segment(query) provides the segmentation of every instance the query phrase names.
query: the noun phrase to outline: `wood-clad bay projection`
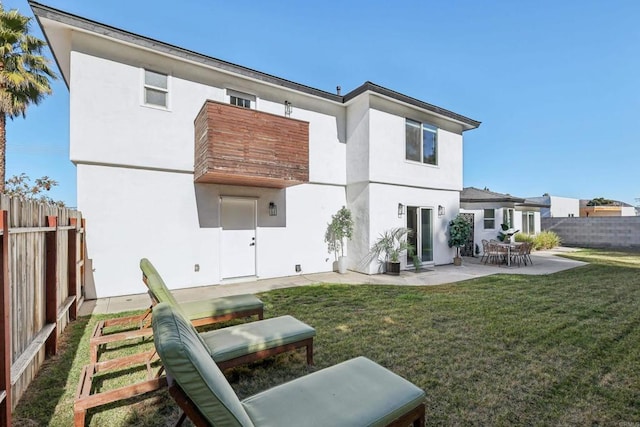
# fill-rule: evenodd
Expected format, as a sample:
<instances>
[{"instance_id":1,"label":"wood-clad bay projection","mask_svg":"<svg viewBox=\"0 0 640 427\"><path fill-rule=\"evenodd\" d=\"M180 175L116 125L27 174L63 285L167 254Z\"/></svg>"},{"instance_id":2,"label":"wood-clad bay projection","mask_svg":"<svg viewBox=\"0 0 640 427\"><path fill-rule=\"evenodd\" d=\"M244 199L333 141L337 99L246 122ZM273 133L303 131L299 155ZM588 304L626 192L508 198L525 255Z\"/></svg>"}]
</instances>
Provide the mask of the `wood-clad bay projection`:
<instances>
[{"instance_id":1,"label":"wood-clad bay projection","mask_svg":"<svg viewBox=\"0 0 640 427\"><path fill-rule=\"evenodd\" d=\"M283 188L309 182L309 123L302 121L259 111L211 101L206 101L195 121L195 182L276 188Z\"/></svg>"}]
</instances>

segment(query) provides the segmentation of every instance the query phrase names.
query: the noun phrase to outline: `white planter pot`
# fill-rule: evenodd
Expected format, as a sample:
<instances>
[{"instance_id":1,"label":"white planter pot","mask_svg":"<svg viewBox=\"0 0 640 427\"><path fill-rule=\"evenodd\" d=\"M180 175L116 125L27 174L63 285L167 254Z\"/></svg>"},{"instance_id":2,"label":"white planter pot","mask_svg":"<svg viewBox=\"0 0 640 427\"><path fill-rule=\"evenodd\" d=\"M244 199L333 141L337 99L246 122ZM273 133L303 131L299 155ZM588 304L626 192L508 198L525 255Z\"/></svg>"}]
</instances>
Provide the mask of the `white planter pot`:
<instances>
[{"instance_id":1,"label":"white planter pot","mask_svg":"<svg viewBox=\"0 0 640 427\"><path fill-rule=\"evenodd\" d=\"M345 256L340 256L338 259L338 272L341 274L345 274L347 271L347 257Z\"/></svg>"}]
</instances>

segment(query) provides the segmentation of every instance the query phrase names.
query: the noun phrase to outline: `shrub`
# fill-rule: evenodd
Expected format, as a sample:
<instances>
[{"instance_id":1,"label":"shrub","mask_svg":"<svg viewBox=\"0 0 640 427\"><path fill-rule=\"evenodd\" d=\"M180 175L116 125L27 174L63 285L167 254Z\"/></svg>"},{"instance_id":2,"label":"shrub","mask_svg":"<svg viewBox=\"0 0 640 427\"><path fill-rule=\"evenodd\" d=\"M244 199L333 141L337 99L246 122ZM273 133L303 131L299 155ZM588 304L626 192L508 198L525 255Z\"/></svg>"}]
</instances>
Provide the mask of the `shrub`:
<instances>
[{"instance_id":1,"label":"shrub","mask_svg":"<svg viewBox=\"0 0 640 427\"><path fill-rule=\"evenodd\" d=\"M534 249L538 250L543 249L550 249L560 245L561 241L560 237L555 233L551 231L543 231L535 236L533 240L534 245Z\"/></svg>"},{"instance_id":2,"label":"shrub","mask_svg":"<svg viewBox=\"0 0 640 427\"><path fill-rule=\"evenodd\" d=\"M517 233L516 235L515 233L515 241L518 242L522 242L533 243L534 241L534 236L533 236L526 234L521 233Z\"/></svg>"}]
</instances>

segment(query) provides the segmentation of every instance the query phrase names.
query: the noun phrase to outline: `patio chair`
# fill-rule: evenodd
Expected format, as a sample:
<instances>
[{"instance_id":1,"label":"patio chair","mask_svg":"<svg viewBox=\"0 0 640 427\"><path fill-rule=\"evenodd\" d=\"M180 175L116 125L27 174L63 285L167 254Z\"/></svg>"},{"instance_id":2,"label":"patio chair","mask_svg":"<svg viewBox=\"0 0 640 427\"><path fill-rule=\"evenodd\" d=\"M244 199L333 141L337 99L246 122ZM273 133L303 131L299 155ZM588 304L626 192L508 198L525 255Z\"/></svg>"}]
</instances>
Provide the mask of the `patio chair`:
<instances>
[{"instance_id":1,"label":"patio chair","mask_svg":"<svg viewBox=\"0 0 640 427\"><path fill-rule=\"evenodd\" d=\"M271 356L301 348L306 348L306 361L308 365L313 365L313 339L315 335L315 329L291 316L281 316L204 332L198 335L208 348L209 357L216 361L222 370L260 360ZM154 349L129 356L91 363L82 369L74 403L75 427L83 426L88 409L147 393L164 387L167 383L163 365L157 366L158 356ZM132 369L136 365L146 367L146 380L112 390L96 392L95 377L100 373L128 368ZM170 300L161 302L170 305L185 318L185 314L180 305L171 303L174 299L167 296L154 297L161 294L165 284L148 260L140 263L145 273L145 280L156 301L161 298ZM187 320L195 330L194 321Z\"/></svg>"},{"instance_id":2,"label":"patio chair","mask_svg":"<svg viewBox=\"0 0 640 427\"><path fill-rule=\"evenodd\" d=\"M153 312L154 345L167 372L170 394L184 412L176 425L181 425L187 415L196 426L228 425L233 426L309 426L313 425L342 426L408 426L423 426L425 422L425 392L413 384L366 358L359 357L299 378L249 397L240 401L216 363L209 355L205 343L185 318L170 305L162 303L155 306Z\"/></svg>"},{"instance_id":3,"label":"patio chair","mask_svg":"<svg viewBox=\"0 0 640 427\"><path fill-rule=\"evenodd\" d=\"M526 251L527 243L522 243L516 245L511 251L511 259L510 263L512 264L515 262L520 267L523 262L527 266Z\"/></svg>"},{"instance_id":4,"label":"patio chair","mask_svg":"<svg viewBox=\"0 0 640 427\"><path fill-rule=\"evenodd\" d=\"M485 239L482 239L481 241L483 249L483 253L480 262L484 262L486 264L488 260L489 256L489 241Z\"/></svg>"},{"instance_id":5,"label":"patio chair","mask_svg":"<svg viewBox=\"0 0 640 427\"><path fill-rule=\"evenodd\" d=\"M533 264L530 254L531 256L531 251L533 247L533 243L531 242L526 242L526 246L524 256L525 260L529 262L532 266Z\"/></svg>"},{"instance_id":6,"label":"patio chair","mask_svg":"<svg viewBox=\"0 0 640 427\"><path fill-rule=\"evenodd\" d=\"M507 254L507 250L500 246L499 242L495 241L489 241L488 245L488 256L485 263L496 264L501 264L504 260Z\"/></svg>"},{"instance_id":7,"label":"patio chair","mask_svg":"<svg viewBox=\"0 0 640 427\"><path fill-rule=\"evenodd\" d=\"M90 339L90 357L91 363L97 363L101 350L106 344L135 339L151 337L152 333L150 326L151 307L157 303L165 301L180 307L183 313L196 327L208 325L229 320L257 315L259 320L263 319L263 302L253 295L247 294L213 298L196 301L184 302L179 304L165 284L158 272L148 259L144 258L139 262L143 275L143 281L148 288L152 305L143 314L129 317L103 320L97 323ZM126 325L136 323L137 329L118 333L106 334L105 330L110 327ZM157 277L152 286L149 285L148 276Z\"/></svg>"}]
</instances>

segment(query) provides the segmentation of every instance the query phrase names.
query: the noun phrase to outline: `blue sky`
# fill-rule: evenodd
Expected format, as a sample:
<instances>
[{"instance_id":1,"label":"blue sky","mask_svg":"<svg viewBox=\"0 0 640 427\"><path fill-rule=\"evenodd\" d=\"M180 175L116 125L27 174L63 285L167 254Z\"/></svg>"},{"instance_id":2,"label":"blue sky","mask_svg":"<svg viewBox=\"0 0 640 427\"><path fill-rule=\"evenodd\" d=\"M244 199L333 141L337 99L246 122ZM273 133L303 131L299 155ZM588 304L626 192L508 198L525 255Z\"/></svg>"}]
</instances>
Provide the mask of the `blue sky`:
<instances>
[{"instance_id":1,"label":"blue sky","mask_svg":"<svg viewBox=\"0 0 640 427\"><path fill-rule=\"evenodd\" d=\"M547 194L580 198L605 197L633 204L640 195L636 170L640 156L640 56L636 50L640 44L640 4L637 0L493 1L462 0L456 1L281 1L124 1L48 0L41 3L97 21L330 92L339 84L345 94L366 80L483 122L480 128L464 133L464 184L523 197ZM24 172L33 178L48 175L61 183L50 195L74 207L76 195L75 168L68 159L68 90L61 80L54 83L54 95L8 125L7 176ZM30 17L32 13L25 0L4 0L5 9L16 8ZM32 31L42 36L35 20Z\"/></svg>"}]
</instances>

